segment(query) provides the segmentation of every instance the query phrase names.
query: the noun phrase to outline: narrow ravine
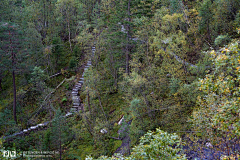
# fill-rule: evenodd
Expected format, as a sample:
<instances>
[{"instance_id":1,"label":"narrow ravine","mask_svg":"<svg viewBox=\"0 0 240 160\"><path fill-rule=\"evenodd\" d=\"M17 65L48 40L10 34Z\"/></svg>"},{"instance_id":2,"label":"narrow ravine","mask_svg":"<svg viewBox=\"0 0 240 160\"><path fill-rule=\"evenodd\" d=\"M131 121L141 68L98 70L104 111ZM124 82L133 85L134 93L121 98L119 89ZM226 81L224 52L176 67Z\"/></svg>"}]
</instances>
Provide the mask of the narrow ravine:
<instances>
[{"instance_id":1,"label":"narrow ravine","mask_svg":"<svg viewBox=\"0 0 240 160\"><path fill-rule=\"evenodd\" d=\"M84 74L92 64L91 59L87 61L87 63L84 68L84 72L82 74L81 78L78 79L77 82L72 90L72 94L71 92L72 98L72 108L71 106L70 110L63 116L67 118L69 116L74 114L74 113L84 109L83 106L82 102L79 96L79 93L84 82ZM19 132L15 133L11 135L5 136L3 136L3 139L13 138L17 136L20 136L27 135L32 131L37 131L45 129L51 121L48 121L41 123L34 126L30 126L28 129L25 129ZM94 55L95 51L95 46L93 46L92 49L92 55Z\"/></svg>"}]
</instances>

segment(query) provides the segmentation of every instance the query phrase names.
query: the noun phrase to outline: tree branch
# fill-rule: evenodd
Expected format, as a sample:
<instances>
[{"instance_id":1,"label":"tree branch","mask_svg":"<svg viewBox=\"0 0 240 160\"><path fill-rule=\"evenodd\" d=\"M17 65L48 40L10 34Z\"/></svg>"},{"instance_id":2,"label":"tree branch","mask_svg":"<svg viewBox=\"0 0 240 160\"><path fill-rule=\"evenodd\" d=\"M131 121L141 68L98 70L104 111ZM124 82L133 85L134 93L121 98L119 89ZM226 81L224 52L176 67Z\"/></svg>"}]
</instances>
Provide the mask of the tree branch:
<instances>
[{"instance_id":1,"label":"tree branch","mask_svg":"<svg viewBox=\"0 0 240 160\"><path fill-rule=\"evenodd\" d=\"M48 77L50 78L63 74L60 72L57 73L51 76Z\"/></svg>"},{"instance_id":2,"label":"tree branch","mask_svg":"<svg viewBox=\"0 0 240 160\"><path fill-rule=\"evenodd\" d=\"M108 137L116 140L122 140L120 138L112 137Z\"/></svg>"},{"instance_id":3,"label":"tree branch","mask_svg":"<svg viewBox=\"0 0 240 160\"><path fill-rule=\"evenodd\" d=\"M44 103L47 99L48 98L50 98L51 94L52 94L63 84L66 79L66 77L56 88L45 97L43 102L36 112L34 116L31 117L31 118L36 116L36 113L37 115L42 107L43 107Z\"/></svg>"}]
</instances>

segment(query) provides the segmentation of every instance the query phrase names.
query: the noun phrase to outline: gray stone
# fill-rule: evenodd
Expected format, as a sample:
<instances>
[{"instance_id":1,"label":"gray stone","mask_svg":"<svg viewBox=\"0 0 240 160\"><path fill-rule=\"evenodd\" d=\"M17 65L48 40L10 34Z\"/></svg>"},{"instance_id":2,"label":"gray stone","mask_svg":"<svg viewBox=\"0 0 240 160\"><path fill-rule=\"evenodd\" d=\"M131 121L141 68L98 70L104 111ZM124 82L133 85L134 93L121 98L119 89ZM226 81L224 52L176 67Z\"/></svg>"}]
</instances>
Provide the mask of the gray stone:
<instances>
[{"instance_id":1,"label":"gray stone","mask_svg":"<svg viewBox=\"0 0 240 160\"><path fill-rule=\"evenodd\" d=\"M72 108L71 107L70 112L77 112L77 108Z\"/></svg>"},{"instance_id":2,"label":"gray stone","mask_svg":"<svg viewBox=\"0 0 240 160\"><path fill-rule=\"evenodd\" d=\"M80 98L76 97L75 97L71 99L74 100L78 100L79 102Z\"/></svg>"},{"instance_id":3,"label":"gray stone","mask_svg":"<svg viewBox=\"0 0 240 160\"><path fill-rule=\"evenodd\" d=\"M74 99L73 104L79 104L81 102L79 100L75 100Z\"/></svg>"},{"instance_id":4,"label":"gray stone","mask_svg":"<svg viewBox=\"0 0 240 160\"><path fill-rule=\"evenodd\" d=\"M72 99L79 99L79 97L77 96L72 96Z\"/></svg>"},{"instance_id":5,"label":"gray stone","mask_svg":"<svg viewBox=\"0 0 240 160\"><path fill-rule=\"evenodd\" d=\"M72 94L78 94L78 91L72 91Z\"/></svg>"},{"instance_id":6,"label":"gray stone","mask_svg":"<svg viewBox=\"0 0 240 160\"><path fill-rule=\"evenodd\" d=\"M79 90L80 87L81 89L81 85L77 86L74 87Z\"/></svg>"},{"instance_id":7,"label":"gray stone","mask_svg":"<svg viewBox=\"0 0 240 160\"><path fill-rule=\"evenodd\" d=\"M80 99L72 99L73 103L80 103Z\"/></svg>"}]
</instances>

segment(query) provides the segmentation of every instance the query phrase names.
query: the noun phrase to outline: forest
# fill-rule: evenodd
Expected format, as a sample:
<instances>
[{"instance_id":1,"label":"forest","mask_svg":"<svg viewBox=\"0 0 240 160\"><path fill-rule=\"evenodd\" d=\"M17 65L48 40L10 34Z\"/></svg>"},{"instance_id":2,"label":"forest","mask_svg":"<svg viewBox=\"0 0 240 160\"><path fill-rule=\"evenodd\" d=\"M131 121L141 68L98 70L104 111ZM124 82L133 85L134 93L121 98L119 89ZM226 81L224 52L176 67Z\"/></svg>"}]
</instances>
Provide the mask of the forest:
<instances>
[{"instance_id":1,"label":"forest","mask_svg":"<svg viewBox=\"0 0 240 160\"><path fill-rule=\"evenodd\" d=\"M240 159L240 0L234 0L0 0L0 156L0 160L13 159L86 160L137 160L150 159L171 160L175 159L212 160L216 159L227 160L235 160Z\"/></svg>"}]
</instances>

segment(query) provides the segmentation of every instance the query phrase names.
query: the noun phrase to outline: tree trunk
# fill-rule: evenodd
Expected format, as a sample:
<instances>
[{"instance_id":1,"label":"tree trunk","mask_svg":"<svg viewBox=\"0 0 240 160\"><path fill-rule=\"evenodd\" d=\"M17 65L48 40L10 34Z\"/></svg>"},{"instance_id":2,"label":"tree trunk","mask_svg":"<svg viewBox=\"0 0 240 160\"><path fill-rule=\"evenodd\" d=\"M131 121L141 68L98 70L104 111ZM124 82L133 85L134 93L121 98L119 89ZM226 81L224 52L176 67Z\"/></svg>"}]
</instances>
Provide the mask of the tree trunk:
<instances>
[{"instance_id":1,"label":"tree trunk","mask_svg":"<svg viewBox=\"0 0 240 160\"><path fill-rule=\"evenodd\" d=\"M0 91L2 91L2 78L0 76Z\"/></svg>"},{"instance_id":2,"label":"tree trunk","mask_svg":"<svg viewBox=\"0 0 240 160\"><path fill-rule=\"evenodd\" d=\"M68 28L69 36L69 40L70 48L71 52L73 52L72 48L71 39L71 35L69 22L68 20Z\"/></svg>"},{"instance_id":3,"label":"tree trunk","mask_svg":"<svg viewBox=\"0 0 240 160\"><path fill-rule=\"evenodd\" d=\"M126 72L129 76L129 71L130 73L129 68L129 61L130 49L130 45L129 47L130 43L129 45L130 33L130 27L128 22L127 27L127 38L126 53ZM128 11L128 16L127 21L130 22L130 4L131 0L129 0L128 3L128 8L127 13Z\"/></svg>"},{"instance_id":4,"label":"tree trunk","mask_svg":"<svg viewBox=\"0 0 240 160\"><path fill-rule=\"evenodd\" d=\"M90 115L90 118L93 123L93 118L91 110L91 106L90 101L89 90L87 94L88 103L88 107ZM89 127L92 132L92 127L90 123L89 126Z\"/></svg>"},{"instance_id":5,"label":"tree trunk","mask_svg":"<svg viewBox=\"0 0 240 160\"><path fill-rule=\"evenodd\" d=\"M46 10L46 5L44 1L43 8L43 39L47 38L46 37L46 12L45 14Z\"/></svg>"},{"instance_id":6,"label":"tree trunk","mask_svg":"<svg viewBox=\"0 0 240 160\"><path fill-rule=\"evenodd\" d=\"M69 22L70 24L69 19L70 19L68 15L67 13L67 18L68 18L67 22L69 35L68 34L70 47L71 52L73 52L72 48L71 39L70 25Z\"/></svg>"},{"instance_id":7,"label":"tree trunk","mask_svg":"<svg viewBox=\"0 0 240 160\"><path fill-rule=\"evenodd\" d=\"M16 61L15 59L16 55L13 50L13 47L11 35L10 38L10 44L11 50L12 66L12 71L13 87L13 97L14 95L13 104L13 112L14 120L17 124L16 108L16 90L15 75L15 65ZM10 36L11 34L11 33L9 30L9 34Z\"/></svg>"},{"instance_id":8,"label":"tree trunk","mask_svg":"<svg viewBox=\"0 0 240 160\"><path fill-rule=\"evenodd\" d=\"M15 77L15 73L14 68L12 72L13 84L13 90L14 98L13 105L13 109L14 121L17 123L16 109L16 90Z\"/></svg>"},{"instance_id":9,"label":"tree trunk","mask_svg":"<svg viewBox=\"0 0 240 160\"><path fill-rule=\"evenodd\" d=\"M208 20L207 25L207 36L208 42L211 42L211 38L209 24L210 22Z\"/></svg>"},{"instance_id":10,"label":"tree trunk","mask_svg":"<svg viewBox=\"0 0 240 160\"><path fill-rule=\"evenodd\" d=\"M127 41L126 52L126 72L129 76L129 49L128 45L129 45Z\"/></svg>"},{"instance_id":11,"label":"tree trunk","mask_svg":"<svg viewBox=\"0 0 240 160\"><path fill-rule=\"evenodd\" d=\"M61 141L61 121L60 124L60 132L59 137L60 143L59 148L60 146L60 160L61 160L62 154Z\"/></svg>"},{"instance_id":12,"label":"tree trunk","mask_svg":"<svg viewBox=\"0 0 240 160\"><path fill-rule=\"evenodd\" d=\"M71 39L71 32L70 25L70 21L69 8L68 8L66 12L67 25L68 31L68 38L71 52L73 52L72 48Z\"/></svg>"}]
</instances>

